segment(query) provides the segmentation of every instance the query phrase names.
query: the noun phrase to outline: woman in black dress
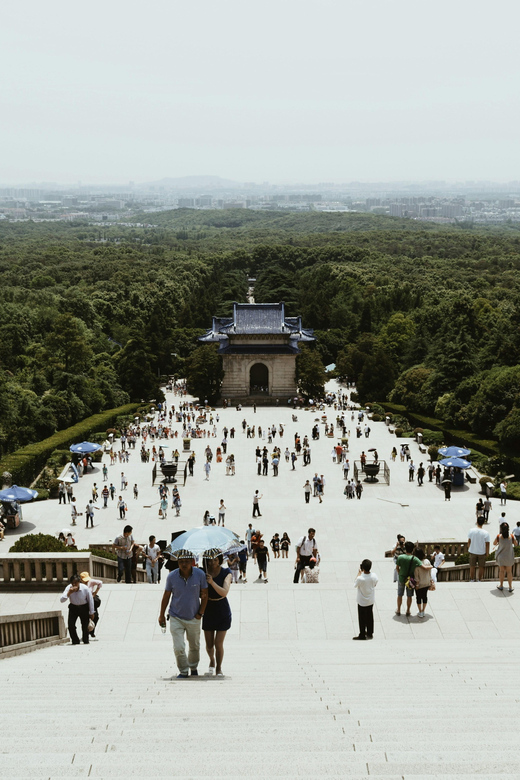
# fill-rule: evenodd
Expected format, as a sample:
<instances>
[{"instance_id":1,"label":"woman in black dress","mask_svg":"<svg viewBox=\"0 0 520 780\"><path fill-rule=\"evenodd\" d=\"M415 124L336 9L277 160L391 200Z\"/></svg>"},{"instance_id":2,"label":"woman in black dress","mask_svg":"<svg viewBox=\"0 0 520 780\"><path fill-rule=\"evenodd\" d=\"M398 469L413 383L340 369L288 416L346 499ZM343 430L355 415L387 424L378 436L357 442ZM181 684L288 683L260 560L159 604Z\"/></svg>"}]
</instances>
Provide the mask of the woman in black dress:
<instances>
[{"instance_id":1,"label":"woman in black dress","mask_svg":"<svg viewBox=\"0 0 520 780\"><path fill-rule=\"evenodd\" d=\"M281 540L280 545L282 553L282 558L288 558L288 553L291 542L291 541L287 533L288 532L284 532Z\"/></svg>"},{"instance_id":2,"label":"woman in black dress","mask_svg":"<svg viewBox=\"0 0 520 780\"><path fill-rule=\"evenodd\" d=\"M206 550L203 556L203 565L208 584L208 602L204 615L202 625L205 635L206 649L210 660L208 674L223 677L222 668L222 663L224 655L224 642L227 630L231 627L231 612L227 596L231 584L232 576L229 569L222 567L223 556L220 550L216 549Z\"/></svg>"}]
</instances>

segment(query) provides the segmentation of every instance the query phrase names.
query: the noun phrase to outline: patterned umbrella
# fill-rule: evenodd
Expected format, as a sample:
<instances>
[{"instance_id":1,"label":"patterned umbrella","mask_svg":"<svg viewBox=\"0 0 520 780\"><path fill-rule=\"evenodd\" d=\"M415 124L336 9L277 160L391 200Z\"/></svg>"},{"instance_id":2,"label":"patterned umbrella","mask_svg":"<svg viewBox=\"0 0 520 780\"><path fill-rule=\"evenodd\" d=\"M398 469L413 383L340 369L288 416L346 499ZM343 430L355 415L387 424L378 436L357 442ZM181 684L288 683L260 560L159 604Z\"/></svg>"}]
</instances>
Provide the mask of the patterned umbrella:
<instances>
[{"instance_id":1,"label":"patterned umbrella","mask_svg":"<svg viewBox=\"0 0 520 780\"><path fill-rule=\"evenodd\" d=\"M446 458L440 461L441 466L450 467L465 469L469 468L472 464L468 461L462 458L455 457L453 458Z\"/></svg>"},{"instance_id":2,"label":"patterned umbrella","mask_svg":"<svg viewBox=\"0 0 520 780\"><path fill-rule=\"evenodd\" d=\"M175 557L180 550L185 549L192 551L197 556L202 554L207 550L214 548L218 548L221 552L228 552L241 545L238 535L229 529L223 527L205 526L200 526L185 532L176 538L169 546L166 551Z\"/></svg>"},{"instance_id":3,"label":"patterned umbrella","mask_svg":"<svg viewBox=\"0 0 520 780\"><path fill-rule=\"evenodd\" d=\"M101 445L85 441L80 443L71 445L69 448L71 452L79 454L86 454L95 452L101 449Z\"/></svg>"},{"instance_id":4,"label":"patterned umbrella","mask_svg":"<svg viewBox=\"0 0 520 780\"><path fill-rule=\"evenodd\" d=\"M27 502L32 500L38 496L38 491L27 488L21 487L14 485L11 487L0 491L0 501L11 502Z\"/></svg>"},{"instance_id":5,"label":"patterned umbrella","mask_svg":"<svg viewBox=\"0 0 520 780\"><path fill-rule=\"evenodd\" d=\"M463 458L471 453L470 449L453 446L448 447L443 447L438 450L439 454L446 458Z\"/></svg>"}]
</instances>

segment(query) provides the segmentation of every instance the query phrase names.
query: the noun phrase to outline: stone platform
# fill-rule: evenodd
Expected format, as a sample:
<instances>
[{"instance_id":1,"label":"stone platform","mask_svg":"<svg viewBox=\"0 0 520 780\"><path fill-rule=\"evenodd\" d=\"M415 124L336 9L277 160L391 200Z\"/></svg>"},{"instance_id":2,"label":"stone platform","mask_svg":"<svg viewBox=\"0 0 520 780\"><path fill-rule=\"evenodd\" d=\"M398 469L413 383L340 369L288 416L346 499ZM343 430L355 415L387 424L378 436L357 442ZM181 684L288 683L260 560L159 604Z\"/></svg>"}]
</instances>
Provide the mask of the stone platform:
<instances>
[{"instance_id":1,"label":"stone platform","mask_svg":"<svg viewBox=\"0 0 520 780\"><path fill-rule=\"evenodd\" d=\"M498 592L493 583L440 583L430 597L426 619L396 617L392 561L383 557L399 531L411 539L464 539L474 522L478 486L453 490L451 502L432 484L409 483L407 463L390 462L391 448L400 444L382 423L370 423L370 438L355 439L356 421L351 421L350 461L372 446L390 463L391 485L365 484L361 500L345 500L341 467L331 461L335 438L311 442L311 466L291 468L282 456L279 476L257 477L254 452L258 441L242 433L241 420L257 425L285 423L285 436L273 442L292 450L295 432L309 435L318 413L297 410L298 422L292 423L290 408L258 407L256 415L251 408L219 410L218 438L195 440L196 472L182 491L182 517L157 518L158 494L150 479L152 464L141 464L137 448L129 465L109 467L109 478L120 491L117 476L124 469L129 485L126 496L135 537L145 542L150 532L167 539L171 532L200 524L206 508L215 514L221 497L226 502L226 525L242 534L250 521L252 492L260 489L262 516L257 522L268 544L274 532L287 531L292 540L290 559L269 562L267 584L257 582L254 564L249 562L248 583L231 586L232 627L226 639L225 678L202 686L190 680L167 681L175 672L170 636L161 634L157 621L162 585L104 585L97 639L87 647L64 645L1 661L0 676L4 715L0 777L33 778L138 776L200 778L208 776L406 778L518 777L515 743L519 705L514 680L520 622L520 593ZM374 641L352 642L357 626L354 578L363 557L371 557L380 580L376 594ZM294 543L312 524L322 558L319 584L293 585ZM7 534L5 546L22 533L40 530L53 533L68 525L69 509L50 501L25 507L23 526ZM0 613L60 609L59 593L0 592ZM76 528L78 545L112 540L123 526L113 504L96 512L94 529ZM203 480L203 453L208 441L215 453L224 424L237 430L228 447L237 461L236 477L225 476L225 464L214 461L209 481ZM303 483L317 471L326 479L324 502L304 503ZM76 492L81 509L88 499L93 481L102 486L101 470L82 478ZM520 507L513 503L504 508L511 527L520 519ZM488 529L494 539L501 509L495 500ZM426 459L413 441L409 444L415 463ZM139 484L139 500L131 497L134 481ZM206 657L202 648L201 671L205 671ZM329 422L337 416L331 408Z\"/></svg>"}]
</instances>

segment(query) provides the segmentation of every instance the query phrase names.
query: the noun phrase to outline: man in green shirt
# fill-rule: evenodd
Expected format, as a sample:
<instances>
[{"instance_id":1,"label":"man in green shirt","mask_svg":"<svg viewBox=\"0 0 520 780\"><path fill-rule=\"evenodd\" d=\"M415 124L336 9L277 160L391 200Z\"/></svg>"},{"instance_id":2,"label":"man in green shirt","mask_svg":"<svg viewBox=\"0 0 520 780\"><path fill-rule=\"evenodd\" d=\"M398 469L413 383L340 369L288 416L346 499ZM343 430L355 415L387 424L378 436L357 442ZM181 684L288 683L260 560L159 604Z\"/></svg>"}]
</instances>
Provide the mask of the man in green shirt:
<instances>
[{"instance_id":1,"label":"man in green shirt","mask_svg":"<svg viewBox=\"0 0 520 780\"><path fill-rule=\"evenodd\" d=\"M415 545L413 542L407 541L405 544L405 554L401 554L397 560L396 568L399 576L398 581L398 591L396 615L400 615L403 596L406 588L407 602L407 607L406 616L410 616L410 612L414 590L405 586L406 581L408 577L413 575L416 567L421 565L422 563L418 558L413 555Z\"/></svg>"}]
</instances>

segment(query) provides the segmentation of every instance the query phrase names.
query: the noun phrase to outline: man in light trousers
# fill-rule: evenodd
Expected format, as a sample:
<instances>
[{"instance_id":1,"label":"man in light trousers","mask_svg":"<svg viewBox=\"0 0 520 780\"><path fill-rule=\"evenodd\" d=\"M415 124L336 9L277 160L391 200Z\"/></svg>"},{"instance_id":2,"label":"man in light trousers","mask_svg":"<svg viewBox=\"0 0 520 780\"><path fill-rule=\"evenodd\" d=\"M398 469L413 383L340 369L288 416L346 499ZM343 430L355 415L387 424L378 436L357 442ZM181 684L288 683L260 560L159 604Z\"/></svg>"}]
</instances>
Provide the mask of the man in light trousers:
<instances>
[{"instance_id":1,"label":"man in light trousers","mask_svg":"<svg viewBox=\"0 0 520 780\"><path fill-rule=\"evenodd\" d=\"M172 636L175 656L179 672L177 679L187 678L190 674L198 677L198 665L200 658L200 644L201 622L208 600L208 587L205 573L200 569L195 567L195 561L192 553L186 550L181 550L177 556L179 568L170 572L166 580L165 591L162 598L159 620L161 627L165 628L165 613L169 603L169 611L170 631ZM187 638L189 650L186 655L185 637Z\"/></svg>"}]
</instances>

